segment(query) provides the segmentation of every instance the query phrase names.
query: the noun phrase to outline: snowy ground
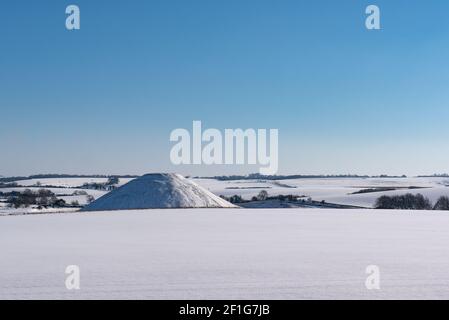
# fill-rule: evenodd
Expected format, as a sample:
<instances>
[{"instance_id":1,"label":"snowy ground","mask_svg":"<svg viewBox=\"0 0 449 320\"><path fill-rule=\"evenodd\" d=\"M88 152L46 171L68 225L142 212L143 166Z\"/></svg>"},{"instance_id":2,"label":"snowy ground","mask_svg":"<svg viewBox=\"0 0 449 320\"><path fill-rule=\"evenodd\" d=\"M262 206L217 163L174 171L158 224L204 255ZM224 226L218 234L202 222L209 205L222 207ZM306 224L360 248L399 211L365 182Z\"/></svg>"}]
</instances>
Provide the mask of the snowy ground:
<instances>
[{"instance_id":1,"label":"snowy ground","mask_svg":"<svg viewBox=\"0 0 449 320\"><path fill-rule=\"evenodd\" d=\"M221 181L213 179L192 179L196 183L215 194L228 196L239 195L248 200L255 196L262 190L266 190L269 195L289 194L311 198L316 201L323 201L336 204L372 208L377 198L383 195L397 195L407 193L421 193L435 203L440 196L449 196L449 177L427 177L423 178L409 177L407 178L313 178L291 179L275 181L269 180L247 180ZM86 178L53 178L16 181L22 185L32 186L40 181L41 187L27 187L35 191L41 188L49 189L66 202L78 201L80 205L85 205L88 197L72 195L74 191L85 191L97 199L108 192L104 191L74 188L85 183L93 182L104 183L106 178ZM356 194L352 194L362 189L388 187L397 188L396 190ZM30 213L28 209L19 209L15 210L4 208L0 205L0 215ZM25 187L16 187L14 188L1 188L0 191L6 192L15 191L24 191ZM131 178L120 178L120 186L132 180ZM62 188L49 188L44 185L59 186ZM406 189L410 187L419 187L419 189Z\"/></svg>"},{"instance_id":2,"label":"snowy ground","mask_svg":"<svg viewBox=\"0 0 449 320\"><path fill-rule=\"evenodd\" d=\"M380 211L374 210L283 209L172 209L108 212L36 215L0 217L0 242L2 246L0 264L0 299L60 298L199 299L381 299L411 299L424 298L449 299L449 214L445 212ZM78 265L81 269L81 289L75 292L64 289L66 265ZM381 274L380 290L366 290L365 285L365 267L375 264L379 266Z\"/></svg>"},{"instance_id":3,"label":"snowy ground","mask_svg":"<svg viewBox=\"0 0 449 320\"><path fill-rule=\"evenodd\" d=\"M108 178L88 177L82 177L78 178L51 178L35 179L19 180L15 181L18 185L25 186L34 186L39 185L43 187L47 186L51 186L69 188L74 188L79 187L86 183L103 183L107 182ZM119 185L123 185L133 179L131 178L119 178Z\"/></svg>"},{"instance_id":4,"label":"snowy ground","mask_svg":"<svg viewBox=\"0 0 449 320\"><path fill-rule=\"evenodd\" d=\"M24 192L24 190L29 189L35 192L40 189L44 189L49 190L55 194L57 198L65 200L68 205L73 201L77 201L81 205L86 205L88 201L86 195L74 195L73 193L77 191L80 192L85 192L90 195L97 199L106 194L108 191L95 190L87 189L65 188L49 188L41 186L42 187L24 187L4 188L0 188L0 192L8 193L13 191ZM39 210L31 207L27 208L8 208L5 203L0 203L0 215L9 215L14 214L16 215L32 213L44 213L51 212L70 211L74 210L70 208L52 208ZM0 199L4 201L7 199Z\"/></svg>"},{"instance_id":5,"label":"snowy ground","mask_svg":"<svg viewBox=\"0 0 449 320\"><path fill-rule=\"evenodd\" d=\"M105 183L108 178L88 177L83 177L81 178L52 178L36 179L20 180L14 181L19 186L17 187L0 188L0 192L8 193L14 191L22 192L27 189L37 192L40 189L44 189L49 190L55 194L59 199L63 199L68 205L73 201L77 201L82 206L88 204L88 199L86 195L74 195L73 192L85 192L97 199L109 192L101 190L85 189L77 188L86 183ZM7 208L0 202L0 215L38 213L42 213L58 211L74 211L70 209L52 209L36 210L32 208L18 208L20 209ZM132 180L132 178L120 178L117 186L121 186ZM0 197L0 201L5 201L7 199Z\"/></svg>"},{"instance_id":6,"label":"snowy ground","mask_svg":"<svg viewBox=\"0 0 449 320\"><path fill-rule=\"evenodd\" d=\"M267 180L248 180L220 181L213 179L195 179L194 181L217 195L223 195L228 196L239 195L248 200L255 196L262 190L266 190L270 195L289 194L310 197L314 200L319 201L325 200L326 202L344 205L358 206L370 208L374 206L377 198L383 195L398 195L406 193L420 193L427 197L434 203L437 201L440 196L449 196L449 178L420 178L410 177L408 178L314 178L292 179L275 181ZM391 191L374 192L361 194L352 194L360 189L386 187L397 188L397 190ZM421 189L406 189L410 187L418 187Z\"/></svg>"},{"instance_id":7,"label":"snowy ground","mask_svg":"<svg viewBox=\"0 0 449 320\"><path fill-rule=\"evenodd\" d=\"M291 179L275 181L269 180L247 180L221 181L213 179L192 179L196 183L215 194L228 196L239 195L248 200L255 196L262 190L266 190L270 195L289 194L300 196L304 196L304 199L311 198L316 201L323 201L336 204L372 208L377 198L383 195L397 195L407 193L421 193L435 203L440 196L449 196L449 177L429 177L423 178L409 177L407 178L313 178ZM81 205L87 205L87 196L71 194L76 191L85 191L96 199L104 195L107 191L83 189L75 188L85 183L97 182L101 183L106 182L105 178L86 177L84 178L56 178L25 180L17 181L20 185L26 185L27 187L1 188L2 192L18 191L22 192L27 188L35 191L41 188L49 189L69 204L73 201L77 201ZM29 213L30 209L14 209L4 208L0 202L0 215L11 214L22 214ZM397 188L396 190L356 194L352 194L362 189L385 187ZM119 186L134 179L128 178L120 178ZM60 186L60 188L53 188L45 187L46 185L55 186ZM42 185L39 187L33 187L38 181ZM418 189L407 189L410 187L418 187ZM1 202L7 199L0 199Z\"/></svg>"}]
</instances>

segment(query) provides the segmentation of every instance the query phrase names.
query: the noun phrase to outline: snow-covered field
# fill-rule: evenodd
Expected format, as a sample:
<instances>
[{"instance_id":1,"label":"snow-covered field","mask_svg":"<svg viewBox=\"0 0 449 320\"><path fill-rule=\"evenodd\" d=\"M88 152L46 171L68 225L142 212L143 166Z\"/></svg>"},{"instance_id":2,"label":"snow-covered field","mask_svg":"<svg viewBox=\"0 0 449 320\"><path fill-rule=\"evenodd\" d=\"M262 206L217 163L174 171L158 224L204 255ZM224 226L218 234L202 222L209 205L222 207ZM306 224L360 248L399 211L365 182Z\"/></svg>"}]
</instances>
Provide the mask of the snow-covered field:
<instances>
[{"instance_id":1,"label":"snow-covered field","mask_svg":"<svg viewBox=\"0 0 449 320\"><path fill-rule=\"evenodd\" d=\"M431 177L421 178L410 177L408 178L314 178L292 179L275 181L267 180L248 180L220 181L213 179L195 179L194 181L217 195L223 195L227 196L240 195L248 200L255 196L262 190L266 190L269 195L289 194L310 197L314 200L319 201L325 200L326 202L347 205L366 207L370 208L374 206L377 198L383 195L398 195L406 193L421 193L435 203L440 196L449 196L449 178L435 178ZM397 188L397 190L366 193L362 194L352 194L362 189L375 188L381 187L386 187ZM419 187L419 189L406 189L410 187Z\"/></svg>"},{"instance_id":2,"label":"snow-covered field","mask_svg":"<svg viewBox=\"0 0 449 320\"><path fill-rule=\"evenodd\" d=\"M87 195L74 195L73 192L85 192L90 195L97 199L106 194L106 191L85 189L67 188L57 188L35 187L15 187L13 188L0 188L0 192L8 193L14 191L23 192L24 190L29 189L35 192L43 188L52 192L57 196L57 198L65 200L69 204L73 201L77 201L81 205L87 205ZM74 211L74 209L68 208L52 208L39 210L31 207L27 208L8 208L5 203L0 203L0 216L5 215L14 215L34 213L44 213L55 212L70 211Z\"/></svg>"},{"instance_id":3,"label":"snow-covered field","mask_svg":"<svg viewBox=\"0 0 449 320\"><path fill-rule=\"evenodd\" d=\"M15 181L18 185L25 186L34 186L38 185L45 186L51 186L68 188L73 187L73 188L78 187L86 183L105 183L107 180L107 178L98 178L94 177L90 178L80 177L82 178L49 178L35 179L19 180Z\"/></svg>"},{"instance_id":4,"label":"snow-covered field","mask_svg":"<svg viewBox=\"0 0 449 320\"><path fill-rule=\"evenodd\" d=\"M5 193L15 191L22 192L27 189L34 191L38 191L40 189L45 189L50 191L54 193L58 196L68 196L72 195L75 191L81 192L83 191L97 198L107 193L106 191L98 190L87 189L67 188L58 188L36 187L14 187L12 188L0 188L0 191Z\"/></svg>"},{"instance_id":5,"label":"snow-covered field","mask_svg":"<svg viewBox=\"0 0 449 320\"><path fill-rule=\"evenodd\" d=\"M35 179L19 180L15 181L18 185L25 186L34 186L39 185L43 187L48 186L70 188L74 188L79 187L86 183L103 183L107 182L108 178L88 177L81 177L79 178L51 178ZM131 178L119 178L119 185L123 185L133 179Z\"/></svg>"},{"instance_id":6,"label":"snow-covered field","mask_svg":"<svg viewBox=\"0 0 449 320\"><path fill-rule=\"evenodd\" d=\"M158 209L152 210L35 215L0 217L0 242L2 246L0 264L0 299L68 298L181 299L381 299L449 298L449 214L445 212L306 209ZM65 287L65 268L69 265L79 265L81 272L81 290L69 292ZM377 265L380 269L380 290L366 290L365 285L367 265Z\"/></svg>"},{"instance_id":7,"label":"snow-covered field","mask_svg":"<svg viewBox=\"0 0 449 320\"><path fill-rule=\"evenodd\" d=\"M86 177L80 178L54 178L34 179L20 180L14 181L18 186L16 187L0 188L0 192L7 193L15 191L22 192L28 189L35 192L41 189L45 189L54 193L59 199L63 199L68 204L76 200L81 206L85 206L88 202L87 194L91 195L94 199L97 199L108 193L108 191L88 189L81 189L79 187L86 183L105 183L108 178ZM37 210L33 208L18 208L20 209L7 208L4 203L0 203L0 215L22 214L35 213L42 213L68 211L73 211L73 209L49 209ZM120 178L117 186L121 186L132 180L132 178ZM87 195L80 194L79 195L73 194L76 192L85 192ZM7 200L0 197L0 200Z\"/></svg>"},{"instance_id":8,"label":"snow-covered field","mask_svg":"<svg viewBox=\"0 0 449 320\"><path fill-rule=\"evenodd\" d=\"M377 198L383 195L398 195L406 193L421 193L435 203L440 196L449 196L449 177L428 177L422 178L408 177L406 178L310 178L279 180L245 180L221 181L214 179L191 179L196 183L215 194L227 196L239 195L248 200L257 195L261 190L265 190L272 196L281 194L286 195L290 194L300 196L318 201L324 200L328 203L372 208L375 204ZM94 182L105 183L106 178L84 178L58 178L23 180L16 182L29 187L0 188L0 192L23 191L27 188L36 191L41 188L48 189L67 202L78 201L80 205L85 205L88 197L81 195L71 195L76 191L85 191L96 199L106 194L107 191L84 189L77 189L76 186ZM0 204L0 215L29 213L29 209L15 209L3 208ZM396 190L354 194L353 193L364 189L381 187L396 188ZM120 186L134 179L128 178L120 178L119 186ZM33 186L40 181L41 187ZM61 186L53 189L46 186ZM413 187L417 189L407 189Z\"/></svg>"},{"instance_id":9,"label":"snow-covered field","mask_svg":"<svg viewBox=\"0 0 449 320\"><path fill-rule=\"evenodd\" d=\"M434 203L442 196L449 196L449 177L408 177L406 178L310 178L279 180L244 180L222 181L214 179L190 179L194 182L215 194L227 196L239 195L248 200L255 196L262 190L266 190L270 196L290 194L312 199L316 201L324 201L335 204L372 208L375 204L377 198L383 195L398 195L408 193L420 193L429 198ZM73 201L77 201L81 205L87 205L87 197L83 195L72 195L76 191L84 191L97 199L109 192L105 191L84 189L77 189L76 186L94 182L103 183L108 179L103 178L85 177L83 178L52 178L15 181L20 185L25 185L29 187L0 188L0 192L23 191L27 188L36 191L41 188L48 189L69 204ZM15 209L5 208L0 205L0 215L29 213L30 209ZM395 190L355 194L352 194L366 188L395 188ZM118 187L134 179L128 178L121 178ZM38 187L35 186L38 181L42 185ZM47 186L59 186L59 188L44 187Z\"/></svg>"}]
</instances>

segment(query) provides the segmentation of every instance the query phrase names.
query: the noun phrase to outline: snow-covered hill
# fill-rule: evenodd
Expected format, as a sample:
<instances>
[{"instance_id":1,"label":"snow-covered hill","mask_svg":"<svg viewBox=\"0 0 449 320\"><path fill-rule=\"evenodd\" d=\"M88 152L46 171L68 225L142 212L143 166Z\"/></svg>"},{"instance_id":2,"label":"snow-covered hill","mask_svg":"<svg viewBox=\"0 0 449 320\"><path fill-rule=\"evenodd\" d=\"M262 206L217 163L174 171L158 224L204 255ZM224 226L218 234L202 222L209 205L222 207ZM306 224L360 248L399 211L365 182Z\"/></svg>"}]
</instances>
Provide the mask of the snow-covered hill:
<instances>
[{"instance_id":1,"label":"snow-covered hill","mask_svg":"<svg viewBox=\"0 0 449 320\"><path fill-rule=\"evenodd\" d=\"M202 187L178 174L148 174L133 180L121 187L109 193L90 204L82 210L87 211L116 210L159 208L206 208L235 207L235 206L221 198L213 194Z\"/></svg>"}]
</instances>

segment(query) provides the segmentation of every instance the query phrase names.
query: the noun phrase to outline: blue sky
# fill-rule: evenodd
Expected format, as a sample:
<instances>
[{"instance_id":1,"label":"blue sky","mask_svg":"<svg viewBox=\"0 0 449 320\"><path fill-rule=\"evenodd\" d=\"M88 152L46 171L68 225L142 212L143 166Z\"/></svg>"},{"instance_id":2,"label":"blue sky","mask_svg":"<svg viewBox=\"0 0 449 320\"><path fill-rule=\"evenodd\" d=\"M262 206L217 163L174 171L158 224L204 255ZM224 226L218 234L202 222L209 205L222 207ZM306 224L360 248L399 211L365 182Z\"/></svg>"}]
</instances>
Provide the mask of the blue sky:
<instances>
[{"instance_id":1,"label":"blue sky","mask_svg":"<svg viewBox=\"0 0 449 320\"><path fill-rule=\"evenodd\" d=\"M176 128L191 128L193 120L201 120L205 128L279 128L279 173L300 173L417 174L449 171L448 125L449 109L449 36L448 1L375 1L348 0L336 1L267 1L263 0L191 1L17 1L0 5L0 146L0 175L17 175L49 172L122 174L167 171L206 175L256 172L258 168L242 166L192 166L174 167L169 160L169 133ZM382 31L368 31L365 27L365 9L370 3L380 6ZM81 31L65 30L65 7L76 3L81 9Z\"/></svg>"}]
</instances>

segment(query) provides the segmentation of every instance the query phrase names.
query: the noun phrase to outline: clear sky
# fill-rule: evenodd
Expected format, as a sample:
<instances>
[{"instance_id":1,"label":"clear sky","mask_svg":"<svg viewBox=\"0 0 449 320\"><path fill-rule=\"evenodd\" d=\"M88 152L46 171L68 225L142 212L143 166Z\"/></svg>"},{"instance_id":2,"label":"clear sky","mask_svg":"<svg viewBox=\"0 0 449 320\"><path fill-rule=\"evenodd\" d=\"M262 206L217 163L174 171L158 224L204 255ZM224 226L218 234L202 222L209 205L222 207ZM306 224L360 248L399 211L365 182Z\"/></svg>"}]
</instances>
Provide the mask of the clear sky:
<instances>
[{"instance_id":1,"label":"clear sky","mask_svg":"<svg viewBox=\"0 0 449 320\"><path fill-rule=\"evenodd\" d=\"M40 173L74 173L135 174L160 171L177 171L185 174L206 175L256 172L258 167L192 166L174 167L169 160L170 132L176 128L191 128L193 120L201 120L205 128L279 128L279 174L298 173L419 174L449 171L449 2L445 0L378 0L304 1L228 0L128 1L84 0L24 1L1 2L0 8L0 175L20 175ZM381 31L370 31L365 28L365 7L374 3L381 8ZM65 7L76 3L81 9L81 30L69 31L65 28Z\"/></svg>"}]
</instances>

